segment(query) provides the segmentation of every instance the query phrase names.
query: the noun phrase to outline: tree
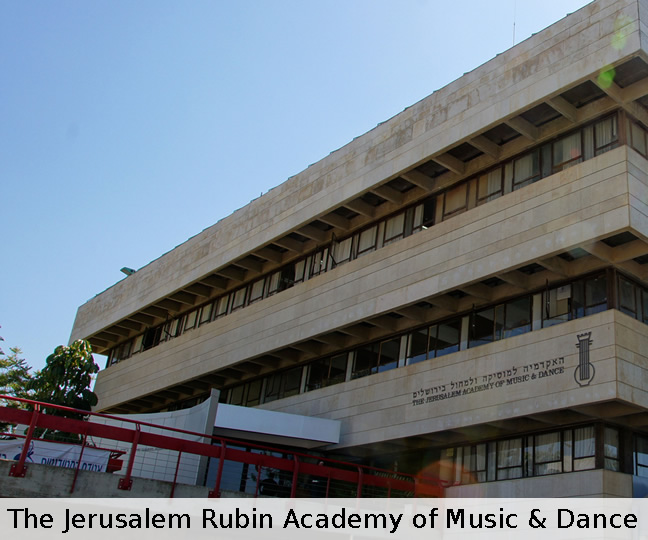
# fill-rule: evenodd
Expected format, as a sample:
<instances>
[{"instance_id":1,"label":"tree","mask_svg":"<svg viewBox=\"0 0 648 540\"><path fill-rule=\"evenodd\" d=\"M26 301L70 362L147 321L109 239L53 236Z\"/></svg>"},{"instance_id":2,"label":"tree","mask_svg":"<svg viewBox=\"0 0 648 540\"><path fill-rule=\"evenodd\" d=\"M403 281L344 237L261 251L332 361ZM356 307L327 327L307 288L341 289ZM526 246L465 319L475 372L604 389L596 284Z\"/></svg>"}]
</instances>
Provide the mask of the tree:
<instances>
[{"instance_id":1,"label":"tree","mask_svg":"<svg viewBox=\"0 0 648 540\"><path fill-rule=\"evenodd\" d=\"M8 356L0 348L0 394L21 398L29 398L31 394L30 389L32 380L32 376L30 372L31 368L24 359L19 357L23 353L18 347L12 347Z\"/></svg>"},{"instance_id":2,"label":"tree","mask_svg":"<svg viewBox=\"0 0 648 540\"><path fill-rule=\"evenodd\" d=\"M90 344L83 340L77 340L69 346L58 346L46 360L46 365L42 370L37 371L33 380L34 399L49 403L89 411L98 401L97 396L90 389L94 374L99 371L99 367L94 361ZM71 416L60 411L56 414L53 410L49 413L61 416Z\"/></svg>"},{"instance_id":3,"label":"tree","mask_svg":"<svg viewBox=\"0 0 648 540\"><path fill-rule=\"evenodd\" d=\"M20 398L27 398L31 397L32 376L30 372L31 368L23 358L19 358L23 351L16 347L10 347L8 356L0 347L0 394ZM9 400L0 400L0 406L15 407L22 407L18 402ZM0 424L0 432L6 432L9 428L9 424ZM4 341L1 336L0 341Z\"/></svg>"}]
</instances>

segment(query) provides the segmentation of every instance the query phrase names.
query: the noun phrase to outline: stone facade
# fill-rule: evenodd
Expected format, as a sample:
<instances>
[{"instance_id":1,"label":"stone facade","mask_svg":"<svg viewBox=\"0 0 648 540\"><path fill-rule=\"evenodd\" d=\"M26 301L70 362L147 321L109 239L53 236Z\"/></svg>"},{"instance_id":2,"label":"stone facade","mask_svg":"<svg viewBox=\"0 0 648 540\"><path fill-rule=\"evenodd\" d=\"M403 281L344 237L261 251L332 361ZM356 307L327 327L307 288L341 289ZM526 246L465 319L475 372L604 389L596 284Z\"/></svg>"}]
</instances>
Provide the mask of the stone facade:
<instances>
[{"instance_id":1,"label":"stone facade","mask_svg":"<svg viewBox=\"0 0 648 540\"><path fill-rule=\"evenodd\" d=\"M648 68L646 32L648 4L645 0L597 0L493 59L343 147L79 307L71 339L89 339L97 351L109 354L109 366L98 375L99 410L113 412L157 412L199 400L216 387L225 402L342 421L341 441L325 451L411 472L428 468L456 486L447 490L451 496L545 494L595 495L627 496L632 493L631 475L643 476L644 443L648 453L646 326L648 316Z\"/></svg>"}]
</instances>

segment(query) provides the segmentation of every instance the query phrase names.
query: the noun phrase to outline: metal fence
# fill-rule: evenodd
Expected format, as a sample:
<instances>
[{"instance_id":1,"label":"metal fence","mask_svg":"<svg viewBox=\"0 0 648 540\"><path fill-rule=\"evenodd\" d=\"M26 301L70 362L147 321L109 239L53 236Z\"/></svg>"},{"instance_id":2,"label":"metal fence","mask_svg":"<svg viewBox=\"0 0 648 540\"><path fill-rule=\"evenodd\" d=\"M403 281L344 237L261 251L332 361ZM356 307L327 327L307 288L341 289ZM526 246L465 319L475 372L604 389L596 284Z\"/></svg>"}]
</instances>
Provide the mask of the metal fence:
<instances>
[{"instance_id":1,"label":"metal fence","mask_svg":"<svg viewBox=\"0 0 648 540\"><path fill-rule=\"evenodd\" d=\"M129 491L136 478L133 474L133 465L139 448L145 447L171 451L176 458L175 468L170 495L172 498L178 481L178 472L182 458L188 456L207 458L204 485L210 487L209 497L220 497L224 491L234 495L261 497L443 497L443 484L439 479L427 476L406 474L327 458L319 456L192 432L114 416L88 412L29 400L0 395L0 401L10 406L0 406L0 424L26 425L25 435L9 434L10 437L24 438L22 450L10 469L9 476L23 477L28 466L26 462L31 442L44 438L63 440L79 445L79 455L93 446L93 438L102 438L102 448L112 452L107 472L118 475L117 488ZM130 427L121 427L92 422L93 416L126 422ZM129 453L109 448L109 440L129 444ZM73 494L81 462L79 457L70 492ZM66 417L61 414L73 414L75 418Z\"/></svg>"}]
</instances>

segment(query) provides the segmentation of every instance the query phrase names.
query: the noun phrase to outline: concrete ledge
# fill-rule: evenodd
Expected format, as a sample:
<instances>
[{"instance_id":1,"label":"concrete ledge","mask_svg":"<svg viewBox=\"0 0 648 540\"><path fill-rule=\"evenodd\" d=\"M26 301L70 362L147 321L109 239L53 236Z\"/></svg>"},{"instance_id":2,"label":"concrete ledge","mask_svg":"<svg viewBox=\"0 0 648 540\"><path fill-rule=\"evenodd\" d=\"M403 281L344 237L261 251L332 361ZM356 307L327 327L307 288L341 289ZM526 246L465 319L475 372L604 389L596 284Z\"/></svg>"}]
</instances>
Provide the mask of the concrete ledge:
<instances>
[{"instance_id":1,"label":"concrete ledge","mask_svg":"<svg viewBox=\"0 0 648 540\"><path fill-rule=\"evenodd\" d=\"M28 464L25 478L16 478L8 476L10 468L14 461L6 460L0 460L0 497L24 498L43 497L127 498L167 498L171 496L172 483L140 478L133 478L132 490L128 491L117 489L120 475L87 471L79 471L74 491L70 492L74 479L75 470L38 464ZM183 498L207 498L210 489L208 487L177 484L175 488L174 497Z\"/></svg>"}]
</instances>

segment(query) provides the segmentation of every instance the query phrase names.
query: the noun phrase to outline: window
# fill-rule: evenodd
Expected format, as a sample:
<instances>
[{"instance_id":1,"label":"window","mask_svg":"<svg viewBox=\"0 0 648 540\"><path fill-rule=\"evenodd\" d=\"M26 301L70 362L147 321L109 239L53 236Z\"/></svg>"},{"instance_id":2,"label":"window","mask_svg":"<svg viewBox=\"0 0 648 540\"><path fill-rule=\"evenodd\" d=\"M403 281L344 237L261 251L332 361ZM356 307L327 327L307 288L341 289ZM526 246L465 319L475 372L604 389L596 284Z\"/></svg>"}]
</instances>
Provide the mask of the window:
<instances>
[{"instance_id":1,"label":"window","mask_svg":"<svg viewBox=\"0 0 648 540\"><path fill-rule=\"evenodd\" d=\"M147 350L159 344L162 329L163 328L160 326L147 330L144 334L142 344L143 350Z\"/></svg>"},{"instance_id":2,"label":"window","mask_svg":"<svg viewBox=\"0 0 648 540\"><path fill-rule=\"evenodd\" d=\"M607 470L620 471L619 433L618 430L606 426L604 429L604 468Z\"/></svg>"},{"instance_id":3,"label":"window","mask_svg":"<svg viewBox=\"0 0 648 540\"><path fill-rule=\"evenodd\" d=\"M455 318L455 319L441 323L430 328L430 336L429 357L439 357L459 350L461 327L461 318Z\"/></svg>"},{"instance_id":4,"label":"window","mask_svg":"<svg viewBox=\"0 0 648 540\"><path fill-rule=\"evenodd\" d=\"M271 375L266 378L266 383L264 399L265 403L298 394L301 386L302 367L298 367L287 371Z\"/></svg>"},{"instance_id":5,"label":"window","mask_svg":"<svg viewBox=\"0 0 648 540\"><path fill-rule=\"evenodd\" d=\"M429 228L434 224L436 205L436 197L429 197L422 202L423 203L414 207L413 226L413 230L414 232Z\"/></svg>"},{"instance_id":6,"label":"window","mask_svg":"<svg viewBox=\"0 0 648 540\"><path fill-rule=\"evenodd\" d=\"M543 327L547 327L567 321L604 311L607 307L607 276L602 274L597 276L583 279L545 291L543 295Z\"/></svg>"},{"instance_id":7,"label":"window","mask_svg":"<svg viewBox=\"0 0 648 540\"><path fill-rule=\"evenodd\" d=\"M311 265L310 270L309 277L313 277L327 271L329 254L329 248L325 248L315 252L311 258Z\"/></svg>"},{"instance_id":8,"label":"window","mask_svg":"<svg viewBox=\"0 0 648 540\"><path fill-rule=\"evenodd\" d=\"M468 193L468 183L465 182L449 190L444 193L444 197L443 218L444 220L454 215L461 213L467 209Z\"/></svg>"},{"instance_id":9,"label":"window","mask_svg":"<svg viewBox=\"0 0 648 540\"><path fill-rule=\"evenodd\" d=\"M302 260L298 261L294 264L294 284L299 283L304 281L305 277L306 262L303 258Z\"/></svg>"},{"instance_id":10,"label":"window","mask_svg":"<svg viewBox=\"0 0 648 540\"><path fill-rule=\"evenodd\" d=\"M221 297L217 300L215 304L216 308L214 318L218 318L223 316L227 314L229 306L230 295L226 295Z\"/></svg>"},{"instance_id":11,"label":"window","mask_svg":"<svg viewBox=\"0 0 648 540\"><path fill-rule=\"evenodd\" d=\"M632 282L621 276L619 276L618 284L619 306L620 311L627 314L636 319L640 319L639 313L641 301L639 289Z\"/></svg>"},{"instance_id":12,"label":"window","mask_svg":"<svg viewBox=\"0 0 648 540\"><path fill-rule=\"evenodd\" d=\"M199 324L201 325L207 323L211 321L213 306L213 304L208 304L204 306L203 306L200 311L200 320Z\"/></svg>"},{"instance_id":13,"label":"window","mask_svg":"<svg viewBox=\"0 0 648 540\"><path fill-rule=\"evenodd\" d=\"M534 467L533 474L537 476L553 474L562 472L561 432L553 432L535 436L534 453Z\"/></svg>"},{"instance_id":14,"label":"window","mask_svg":"<svg viewBox=\"0 0 648 540\"><path fill-rule=\"evenodd\" d=\"M279 271L270 275L267 280L268 281L267 288L267 292L266 296L270 296L278 292L281 278L281 272Z\"/></svg>"},{"instance_id":15,"label":"window","mask_svg":"<svg viewBox=\"0 0 648 540\"><path fill-rule=\"evenodd\" d=\"M263 298L264 292L265 279L263 278L258 280L251 284L250 288L249 299L248 304L251 304Z\"/></svg>"},{"instance_id":16,"label":"window","mask_svg":"<svg viewBox=\"0 0 648 540\"><path fill-rule=\"evenodd\" d=\"M343 353L335 356L318 360L309 364L306 386L306 391L309 391L339 383L344 381L346 377L347 361L347 353Z\"/></svg>"},{"instance_id":17,"label":"window","mask_svg":"<svg viewBox=\"0 0 648 540\"><path fill-rule=\"evenodd\" d=\"M336 265L342 264L350 260L351 260L353 237L349 237L341 241L334 243L332 247L333 255L334 260Z\"/></svg>"},{"instance_id":18,"label":"window","mask_svg":"<svg viewBox=\"0 0 648 540\"><path fill-rule=\"evenodd\" d=\"M142 350L142 347L144 335L139 335L134 338L131 353L132 355L138 353Z\"/></svg>"},{"instance_id":19,"label":"window","mask_svg":"<svg viewBox=\"0 0 648 540\"><path fill-rule=\"evenodd\" d=\"M445 449L441 453L440 478L455 483L470 483L549 475L567 472L595 469L596 447L595 440L596 426L590 425L537 434L524 435L519 437ZM620 471L619 430L606 426L601 426L600 432L603 438L602 451L606 469ZM635 439L635 470L648 477L648 439L639 438Z\"/></svg>"},{"instance_id":20,"label":"window","mask_svg":"<svg viewBox=\"0 0 648 540\"><path fill-rule=\"evenodd\" d=\"M630 125L631 144L632 148L638 152L646 158L648 155L646 140L646 132L643 127L633 121Z\"/></svg>"},{"instance_id":21,"label":"window","mask_svg":"<svg viewBox=\"0 0 648 540\"><path fill-rule=\"evenodd\" d=\"M232 295L232 305L231 310L232 312L243 307L245 304L247 292L247 287L242 287L234 292Z\"/></svg>"},{"instance_id":22,"label":"window","mask_svg":"<svg viewBox=\"0 0 648 540\"><path fill-rule=\"evenodd\" d=\"M585 315L591 315L607 309L607 280L605 274L597 277L585 280Z\"/></svg>"},{"instance_id":23,"label":"window","mask_svg":"<svg viewBox=\"0 0 648 540\"><path fill-rule=\"evenodd\" d=\"M371 374L389 370L397 367L400 347L400 338L395 338L386 341L369 344L356 349L352 372L352 379L363 377Z\"/></svg>"},{"instance_id":24,"label":"window","mask_svg":"<svg viewBox=\"0 0 648 540\"><path fill-rule=\"evenodd\" d=\"M185 316L185 322L183 332L185 332L192 329L196 326L198 310L194 310L190 312Z\"/></svg>"},{"instance_id":25,"label":"window","mask_svg":"<svg viewBox=\"0 0 648 540\"><path fill-rule=\"evenodd\" d=\"M540 167L540 150L537 149L513 161L513 191L535 182L541 178Z\"/></svg>"},{"instance_id":26,"label":"window","mask_svg":"<svg viewBox=\"0 0 648 540\"><path fill-rule=\"evenodd\" d=\"M551 289L543 293L543 302L544 306L543 319L543 327L547 327L562 323L572 319L572 307L571 302L572 292L572 288L571 284L561 286Z\"/></svg>"},{"instance_id":27,"label":"window","mask_svg":"<svg viewBox=\"0 0 648 540\"><path fill-rule=\"evenodd\" d=\"M495 341L501 339L504 322L504 309L503 305L498 305L477 312L472 315L471 334L469 347L474 347Z\"/></svg>"},{"instance_id":28,"label":"window","mask_svg":"<svg viewBox=\"0 0 648 540\"><path fill-rule=\"evenodd\" d=\"M509 301L505 305L505 323L502 337L506 338L525 333L531 331L531 297L528 296Z\"/></svg>"},{"instance_id":29,"label":"window","mask_svg":"<svg viewBox=\"0 0 648 540\"><path fill-rule=\"evenodd\" d=\"M477 204L481 204L495 199L502 195L504 186L503 179L503 167L498 167L498 168L482 175L477 178Z\"/></svg>"},{"instance_id":30,"label":"window","mask_svg":"<svg viewBox=\"0 0 648 540\"><path fill-rule=\"evenodd\" d=\"M635 436L634 463L634 474L641 477L648 477L648 438L641 436Z\"/></svg>"},{"instance_id":31,"label":"window","mask_svg":"<svg viewBox=\"0 0 648 540\"><path fill-rule=\"evenodd\" d=\"M554 173L564 170L582 161L581 132L577 131L554 142L552 146L553 158L552 164Z\"/></svg>"},{"instance_id":32,"label":"window","mask_svg":"<svg viewBox=\"0 0 648 540\"><path fill-rule=\"evenodd\" d=\"M594 139L595 155L599 155L618 146L617 120L617 116L615 115L597 122L594 126Z\"/></svg>"},{"instance_id":33,"label":"window","mask_svg":"<svg viewBox=\"0 0 648 540\"><path fill-rule=\"evenodd\" d=\"M408 334L408 339L406 359L406 364L408 365L417 363L427 359L428 347L428 328L424 328L415 331Z\"/></svg>"},{"instance_id":34,"label":"window","mask_svg":"<svg viewBox=\"0 0 648 540\"><path fill-rule=\"evenodd\" d=\"M359 257L364 254L376 250L377 232L377 228L378 227L374 226L370 228L363 231L359 234L358 241L358 252L357 256Z\"/></svg>"},{"instance_id":35,"label":"window","mask_svg":"<svg viewBox=\"0 0 648 540\"><path fill-rule=\"evenodd\" d=\"M574 429L573 440L574 438L573 455L573 470L575 471L591 469L595 468L595 439L594 426L589 426L580 428Z\"/></svg>"},{"instance_id":36,"label":"window","mask_svg":"<svg viewBox=\"0 0 648 540\"><path fill-rule=\"evenodd\" d=\"M403 238L404 234L405 218L405 213L401 213L386 220L384 230L384 238L383 245L386 245L399 239Z\"/></svg>"},{"instance_id":37,"label":"window","mask_svg":"<svg viewBox=\"0 0 648 540\"><path fill-rule=\"evenodd\" d=\"M522 477L522 438L516 438L497 442L497 480L520 478Z\"/></svg>"}]
</instances>

